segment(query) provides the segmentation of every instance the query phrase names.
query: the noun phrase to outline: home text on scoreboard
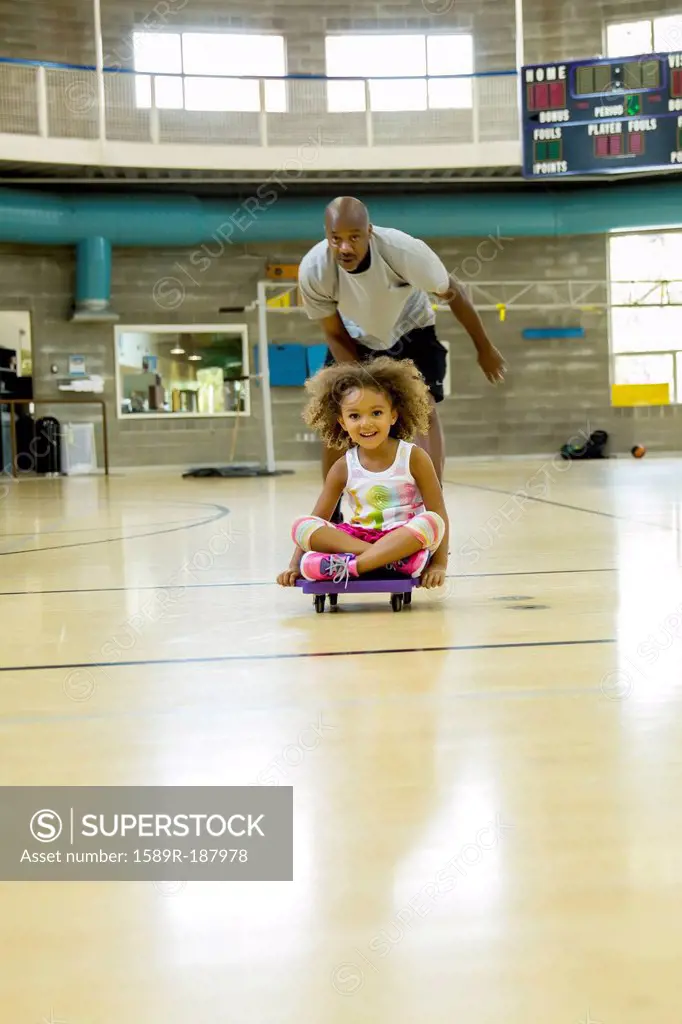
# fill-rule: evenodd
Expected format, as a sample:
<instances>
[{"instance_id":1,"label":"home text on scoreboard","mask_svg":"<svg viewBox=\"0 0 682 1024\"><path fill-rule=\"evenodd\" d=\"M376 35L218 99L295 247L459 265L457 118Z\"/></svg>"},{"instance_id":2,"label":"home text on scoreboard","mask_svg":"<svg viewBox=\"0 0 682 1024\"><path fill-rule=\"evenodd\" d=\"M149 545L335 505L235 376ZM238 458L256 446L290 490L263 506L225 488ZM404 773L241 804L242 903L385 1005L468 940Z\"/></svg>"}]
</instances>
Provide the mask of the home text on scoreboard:
<instances>
[{"instance_id":1,"label":"home text on scoreboard","mask_svg":"<svg viewBox=\"0 0 682 1024\"><path fill-rule=\"evenodd\" d=\"M570 111L566 108L567 96L567 76L568 64L524 68L524 76L526 88L525 94L527 109L538 113L538 120L542 123L564 122L570 120Z\"/></svg>"}]
</instances>

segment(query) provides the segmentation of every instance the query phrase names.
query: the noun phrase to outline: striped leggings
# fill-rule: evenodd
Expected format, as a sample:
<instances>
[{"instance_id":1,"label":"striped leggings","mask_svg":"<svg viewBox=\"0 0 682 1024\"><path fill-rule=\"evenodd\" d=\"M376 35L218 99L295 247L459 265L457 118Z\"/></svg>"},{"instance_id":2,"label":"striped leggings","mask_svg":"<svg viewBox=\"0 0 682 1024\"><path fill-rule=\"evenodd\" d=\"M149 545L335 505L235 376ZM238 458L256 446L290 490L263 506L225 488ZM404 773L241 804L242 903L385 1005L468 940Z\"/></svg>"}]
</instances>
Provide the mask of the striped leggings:
<instances>
[{"instance_id":1,"label":"striped leggings","mask_svg":"<svg viewBox=\"0 0 682 1024\"><path fill-rule=\"evenodd\" d=\"M427 511L415 516L407 522L398 524L390 529L371 529L344 523L334 524L319 517L309 515L297 518L292 527L292 538L295 544L304 551L314 550L311 546L313 535L320 527L327 526L353 536L370 543L374 543L401 526L413 533L422 542L422 547L434 553L442 542L445 532L445 524L443 519L438 513Z\"/></svg>"}]
</instances>

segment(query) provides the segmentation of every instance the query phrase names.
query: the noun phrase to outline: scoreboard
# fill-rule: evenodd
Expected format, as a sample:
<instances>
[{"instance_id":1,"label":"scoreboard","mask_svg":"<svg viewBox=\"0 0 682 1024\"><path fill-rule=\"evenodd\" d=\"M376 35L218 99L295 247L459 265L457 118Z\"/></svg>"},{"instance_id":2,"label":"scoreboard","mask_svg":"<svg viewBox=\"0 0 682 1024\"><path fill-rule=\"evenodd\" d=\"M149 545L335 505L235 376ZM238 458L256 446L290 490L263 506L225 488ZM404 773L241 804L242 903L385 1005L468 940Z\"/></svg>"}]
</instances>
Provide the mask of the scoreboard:
<instances>
[{"instance_id":1,"label":"scoreboard","mask_svg":"<svg viewBox=\"0 0 682 1024\"><path fill-rule=\"evenodd\" d=\"M547 179L574 175L615 174L682 166L682 56L681 52L526 66L521 69L521 95L523 158L523 177L530 179Z\"/></svg>"}]
</instances>

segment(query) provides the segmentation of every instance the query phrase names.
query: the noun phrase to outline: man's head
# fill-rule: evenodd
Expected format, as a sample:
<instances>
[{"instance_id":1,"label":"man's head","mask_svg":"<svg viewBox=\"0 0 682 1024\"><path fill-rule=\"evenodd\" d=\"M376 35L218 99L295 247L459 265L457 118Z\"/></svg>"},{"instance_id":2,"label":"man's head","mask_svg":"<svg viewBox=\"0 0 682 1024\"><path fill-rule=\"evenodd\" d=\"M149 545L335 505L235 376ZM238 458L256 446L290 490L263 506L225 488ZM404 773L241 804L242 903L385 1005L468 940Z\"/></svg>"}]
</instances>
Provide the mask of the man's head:
<instances>
[{"instance_id":1,"label":"man's head","mask_svg":"<svg viewBox=\"0 0 682 1024\"><path fill-rule=\"evenodd\" d=\"M347 271L354 271L365 257L368 251L372 229L367 208L362 202L352 197L339 197L328 205L325 215L325 233L337 263Z\"/></svg>"}]
</instances>

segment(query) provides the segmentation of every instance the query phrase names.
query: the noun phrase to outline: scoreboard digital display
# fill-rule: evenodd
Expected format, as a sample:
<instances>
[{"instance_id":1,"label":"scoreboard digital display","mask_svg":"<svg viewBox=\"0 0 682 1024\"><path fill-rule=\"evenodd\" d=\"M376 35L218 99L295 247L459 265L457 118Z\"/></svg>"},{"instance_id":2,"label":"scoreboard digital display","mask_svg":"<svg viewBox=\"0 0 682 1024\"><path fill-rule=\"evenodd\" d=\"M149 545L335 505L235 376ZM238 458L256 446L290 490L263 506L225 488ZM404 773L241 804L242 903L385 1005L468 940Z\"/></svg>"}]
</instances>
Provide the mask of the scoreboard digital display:
<instances>
[{"instance_id":1,"label":"scoreboard digital display","mask_svg":"<svg viewBox=\"0 0 682 1024\"><path fill-rule=\"evenodd\" d=\"M526 66L521 69L523 176L528 179L544 179L574 175L615 174L682 166L682 56L681 52Z\"/></svg>"}]
</instances>

